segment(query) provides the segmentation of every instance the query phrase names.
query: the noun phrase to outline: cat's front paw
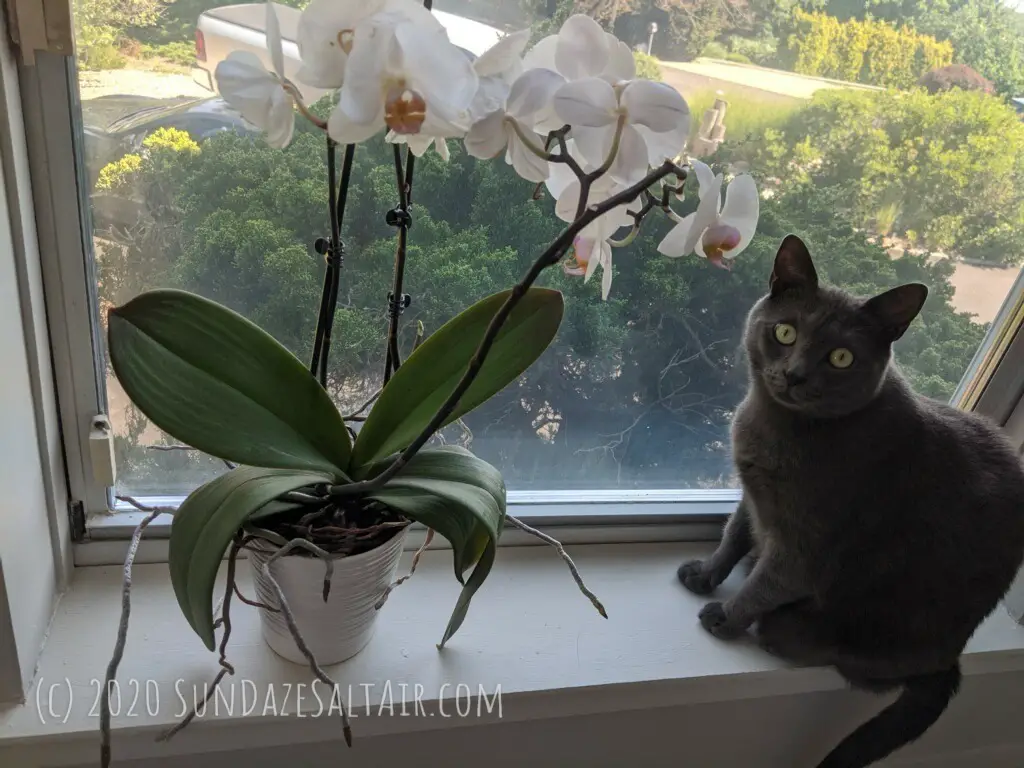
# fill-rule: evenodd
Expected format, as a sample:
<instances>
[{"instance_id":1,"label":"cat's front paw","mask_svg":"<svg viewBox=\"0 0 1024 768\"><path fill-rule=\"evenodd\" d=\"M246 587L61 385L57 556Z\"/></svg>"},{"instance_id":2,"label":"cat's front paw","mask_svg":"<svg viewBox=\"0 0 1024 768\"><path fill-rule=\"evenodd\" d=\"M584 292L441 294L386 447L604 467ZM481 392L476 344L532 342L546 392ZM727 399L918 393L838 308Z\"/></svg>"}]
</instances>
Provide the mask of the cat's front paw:
<instances>
[{"instance_id":1,"label":"cat's front paw","mask_svg":"<svg viewBox=\"0 0 1024 768\"><path fill-rule=\"evenodd\" d=\"M705 573L703 561L696 560L685 563L678 568L677 575L679 580L688 590L697 595L708 595L712 593L717 585Z\"/></svg>"},{"instance_id":2,"label":"cat's front paw","mask_svg":"<svg viewBox=\"0 0 1024 768\"><path fill-rule=\"evenodd\" d=\"M705 605L699 613L699 618L703 628L719 639L726 640L736 639L745 634L746 628L731 623L727 616L722 603L718 602L713 602Z\"/></svg>"}]
</instances>

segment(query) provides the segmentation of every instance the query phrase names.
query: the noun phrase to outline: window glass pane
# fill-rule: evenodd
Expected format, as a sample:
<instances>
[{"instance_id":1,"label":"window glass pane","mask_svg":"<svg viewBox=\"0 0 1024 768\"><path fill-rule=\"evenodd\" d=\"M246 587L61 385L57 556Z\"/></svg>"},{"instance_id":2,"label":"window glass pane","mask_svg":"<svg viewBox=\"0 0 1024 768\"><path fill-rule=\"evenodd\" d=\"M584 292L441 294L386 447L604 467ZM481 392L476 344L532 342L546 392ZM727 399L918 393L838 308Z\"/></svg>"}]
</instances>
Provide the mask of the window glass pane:
<instances>
[{"instance_id":1,"label":"window glass pane","mask_svg":"<svg viewBox=\"0 0 1024 768\"><path fill-rule=\"evenodd\" d=\"M1017 276L1024 251L1024 99L1024 23L1010 7L964 0L931 3L835 0L811 3L698 0L692 3L576 2L634 49L641 75L663 79L684 94L695 118L687 152L730 178L747 170L755 175L763 197L758 235L728 273L692 255L671 261L655 251L672 222L652 214L633 244L615 249L612 295L602 302L599 283L551 269L540 282L565 292L567 312L557 340L520 381L443 433L445 441L465 445L501 469L511 490L693 488L733 488L729 449L729 420L747 385L741 342L746 312L765 291L775 251L785 234L796 231L809 243L821 276L860 295L872 295L901 282L924 281L931 289L928 305L896 349L899 362L920 393L949 399ZM202 0L75 0L79 82L101 305L120 305L143 290L173 286L223 302L261 325L304 361L310 357L324 265L312 244L329 233L323 137L301 119L290 147L276 150L214 93L213 69L235 48L263 55L264 7ZM539 194L501 161L476 162L453 140L447 163L432 150L416 164L413 225L405 284L412 300L403 317L401 348L410 350L419 321L429 333L474 300L511 286L561 228L548 193ZM347 412L380 386L395 240L384 214L397 203L391 152L382 137L359 147L343 235L347 250L328 386L339 407ZM217 462L188 452L153 450L172 442L137 412L108 373L110 412L116 429L121 491L141 496L184 494L222 469ZM533 24L537 38L557 30L574 3L562 0L438 0L434 10L455 42L478 55L502 32ZM298 71L296 0L278 6L288 75ZM684 217L696 207L695 189L672 205ZM310 103L323 94L303 87Z\"/></svg>"}]
</instances>

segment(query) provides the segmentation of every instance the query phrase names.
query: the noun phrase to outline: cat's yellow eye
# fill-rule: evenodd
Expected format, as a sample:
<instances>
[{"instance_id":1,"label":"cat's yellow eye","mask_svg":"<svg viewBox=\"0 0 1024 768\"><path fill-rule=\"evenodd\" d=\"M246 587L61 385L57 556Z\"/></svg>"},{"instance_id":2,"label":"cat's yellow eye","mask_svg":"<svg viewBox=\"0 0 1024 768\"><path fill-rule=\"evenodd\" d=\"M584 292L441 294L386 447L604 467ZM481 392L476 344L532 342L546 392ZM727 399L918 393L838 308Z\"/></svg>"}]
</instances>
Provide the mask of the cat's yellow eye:
<instances>
[{"instance_id":1,"label":"cat's yellow eye","mask_svg":"<svg viewBox=\"0 0 1024 768\"><path fill-rule=\"evenodd\" d=\"M853 364L854 358L853 353L849 350L845 348L838 348L830 352L829 361L832 366L838 369L844 369L848 368Z\"/></svg>"},{"instance_id":2,"label":"cat's yellow eye","mask_svg":"<svg viewBox=\"0 0 1024 768\"><path fill-rule=\"evenodd\" d=\"M793 345L797 339L797 330L793 325L786 323L778 323L774 329L774 335L776 340L781 344L787 346Z\"/></svg>"}]
</instances>

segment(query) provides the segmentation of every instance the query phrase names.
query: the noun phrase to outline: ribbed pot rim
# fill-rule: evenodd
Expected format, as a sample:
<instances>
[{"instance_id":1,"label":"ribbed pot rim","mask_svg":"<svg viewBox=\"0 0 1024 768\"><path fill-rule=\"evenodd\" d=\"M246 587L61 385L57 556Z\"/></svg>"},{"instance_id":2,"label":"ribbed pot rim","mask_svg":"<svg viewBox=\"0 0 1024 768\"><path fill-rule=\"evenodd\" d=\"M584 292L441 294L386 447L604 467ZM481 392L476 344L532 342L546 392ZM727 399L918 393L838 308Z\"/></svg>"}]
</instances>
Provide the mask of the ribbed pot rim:
<instances>
[{"instance_id":1,"label":"ribbed pot rim","mask_svg":"<svg viewBox=\"0 0 1024 768\"><path fill-rule=\"evenodd\" d=\"M392 537L382 542L373 548L355 555L347 555L343 553L328 553L330 559L336 561L357 561L361 559L369 559L382 549L391 545L396 537L400 537L408 530L409 526L400 528L396 527ZM261 555L273 555L284 547L269 540L255 531L249 530L249 534L254 537L249 543L249 546L253 546L259 549ZM298 557L311 560L322 560L326 559L301 548L297 547L280 559Z\"/></svg>"}]
</instances>

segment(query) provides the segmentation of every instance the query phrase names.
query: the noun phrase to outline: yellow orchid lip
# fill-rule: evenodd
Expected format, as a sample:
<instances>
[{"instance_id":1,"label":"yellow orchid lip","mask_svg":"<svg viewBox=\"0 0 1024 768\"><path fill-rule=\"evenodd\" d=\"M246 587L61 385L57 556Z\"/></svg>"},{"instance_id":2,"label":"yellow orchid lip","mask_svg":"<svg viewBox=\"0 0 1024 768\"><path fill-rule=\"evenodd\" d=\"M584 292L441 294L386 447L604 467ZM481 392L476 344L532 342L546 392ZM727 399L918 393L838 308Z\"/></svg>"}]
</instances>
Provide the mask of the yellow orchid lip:
<instances>
[{"instance_id":1,"label":"yellow orchid lip","mask_svg":"<svg viewBox=\"0 0 1024 768\"><path fill-rule=\"evenodd\" d=\"M402 85L395 85L388 90L385 100L384 119L387 126L397 134L418 134L425 120L427 107L422 95Z\"/></svg>"},{"instance_id":2,"label":"yellow orchid lip","mask_svg":"<svg viewBox=\"0 0 1024 768\"><path fill-rule=\"evenodd\" d=\"M353 47L355 34L353 29L344 29L338 32L337 38L338 44L345 54L350 54Z\"/></svg>"},{"instance_id":3,"label":"yellow orchid lip","mask_svg":"<svg viewBox=\"0 0 1024 768\"><path fill-rule=\"evenodd\" d=\"M724 258L724 252L720 249L714 249L710 250L706 250L706 260L718 267L728 270L731 269L730 263Z\"/></svg>"},{"instance_id":4,"label":"yellow orchid lip","mask_svg":"<svg viewBox=\"0 0 1024 768\"><path fill-rule=\"evenodd\" d=\"M563 273L569 276L585 276L593 250L594 242L577 236L574 240L572 248L572 254L569 260L563 263Z\"/></svg>"}]
</instances>

